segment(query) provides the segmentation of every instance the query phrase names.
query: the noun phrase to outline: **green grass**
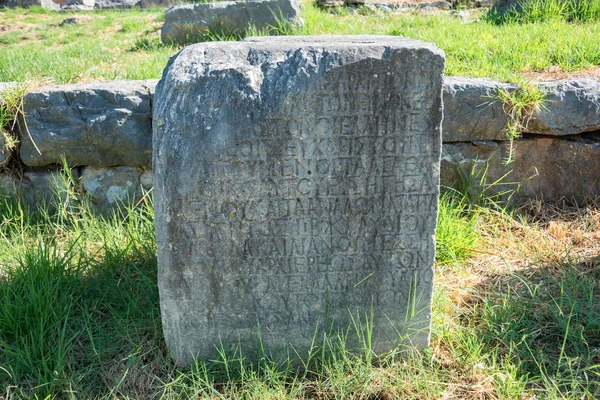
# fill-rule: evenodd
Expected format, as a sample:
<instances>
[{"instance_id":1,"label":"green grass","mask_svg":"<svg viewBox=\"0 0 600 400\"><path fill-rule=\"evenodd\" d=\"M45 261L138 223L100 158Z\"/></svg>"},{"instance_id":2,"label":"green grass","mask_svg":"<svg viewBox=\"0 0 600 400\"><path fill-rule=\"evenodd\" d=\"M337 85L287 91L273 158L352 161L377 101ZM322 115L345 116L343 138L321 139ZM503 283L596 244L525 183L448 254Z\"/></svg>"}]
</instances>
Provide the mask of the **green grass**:
<instances>
[{"instance_id":1,"label":"green grass","mask_svg":"<svg viewBox=\"0 0 600 400\"><path fill-rule=\"evenodd\" d=\"M380 358L372 356L366 335L362 351L356 355L346 350L344 336L326 337L322 350L304 370L286 369L264 358L252 365L240 354L225 354L210 362L199 361L190 368L178 368L167 354L161 329L156 272L156 250L151 197L146 197L140 206L127 208L106 217L92 215L83 197L77 195L72 177L65 176L55 199L37 211L27 209L15 199L0 198L0 385L6 398L165 398L231 398L235 399L350 398L498 398L502 399L541 398L594 398L600 395L600 314L597 306L600 295L600 260L595 252L579 260L566 253L549 261L541 254L525 268L482 275L468 260L482 248L484 237L495 231L493 241L519 241L505 233L513 231L514 220L505 214L468 203L455 192L441 196L438 226L437 265L431 347L420 353L403 349ZM592 210L581 224L591 233L600 222L600 213Z\"/></svg>"},{"instance_id":2,"label":"green grass","mask_svg":"<svg viewBox=\"0 0 600 400\"><path fill-rule=\"evenodd\" d=\"M596 44L600 33L600 23L593 19L571 22L559 18L532 23L499 23L491 18L473 18L473 22L467 23L449 14L388 13L372 12L353 13L341 12L326 12L309 3L303 3L302 18L306 21L303 27L276 29L280 34L295 35L371 34L404 36L434 43L446 52L447 60L446 74L496 78L507 81L521 81L524 74L558 67L563 71L580 71L600 66L600 47ZM0 9L0 20L8 29L0 32L0 81L49 80L58 83L98 80L137 79L159 78L168 59L180 48L161 44L159 34L164 14L163 10L98 11L82 13L93 19L85 24L58 25L68 14L43 11L39 9L16 10ZM213 32L205 35L204 40L235 39ZM254 34L266 34L266 32L250 32Z\"/></svg>"},{"instance_id":3,"label":"green grass","mask_svg":"<svg viewBox=\"0 0 600 400\"><path fill-rule=\"evenodd\" d=\"M523 0L505 11L494 10L485 17L493 23L535 23L553 21L582 22L595 22L600 21L600 0Z\"/></svg>"},{"instance_id":4,"label":"green grass","mask_svg":"<svg viewBox=\"0 0 600 400\"><path fill-rule=\"evenodd\" d=\"M48 80L58 83L66 83L95 80L143 79L158 78L169 58L178 50L160 43L158 31L160 27L164 11L155 10L144 12L138 10L118 11L108 12L104 11L80 13L92 17L91 21L80 24L67 24L60 27L60 22L73 15L63 13L41 12L39 10L1 9L0 16L3 25L9 28L0 35L0 81L20 81L35 80L43 83Z\"/></svg>"}]
</instances>

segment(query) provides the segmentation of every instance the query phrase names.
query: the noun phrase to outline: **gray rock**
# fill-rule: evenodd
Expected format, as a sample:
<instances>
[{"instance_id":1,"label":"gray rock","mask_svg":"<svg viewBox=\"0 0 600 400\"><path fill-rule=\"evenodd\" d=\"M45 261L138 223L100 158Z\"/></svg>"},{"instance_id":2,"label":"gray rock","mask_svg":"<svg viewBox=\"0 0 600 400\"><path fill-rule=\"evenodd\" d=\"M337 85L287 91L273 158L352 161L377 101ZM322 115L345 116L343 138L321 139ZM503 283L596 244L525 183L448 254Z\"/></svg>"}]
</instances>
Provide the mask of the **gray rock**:
<instances>
[{"instance_id":1,"label":"gray rock","mask_svg":"<svg viewBox=\"0 0 600 400\"><path fill-rule=\"evenodd\" d=\"M495 149L499 146L498 142L491 140L476 140L472 141L473 146L491 149Z\"/></svg>"},{"instance_id":2,"label":"gray rock","mask_svg":"<svg viewBox=\"0 0 600 400\"><path fill-rule=\"evenodd\" d=\"M63 206L65 202L69 201L68 194L70 190L73 190L72 183L67 180L58 170L50 170L46 171L25 171L20 179L13 174L0 174L0 195L19 198L25 204L36 208L42 206L48 208L55 208ZM77 171L73 169L72 176L76 181L79 177Z\"/></svg>"},{"instance_id":3,"label":"gray rock","mask_svg":"<svg viewBox=\"0 0 600 400\"><path fill-rule=\"evenodd\" d=\"M315 338L318 345L324 333L349 328L352 314L364 329L367 319L372 325L372 348L377 352L389 351L404 340L420 348L429 342L441 134L443 53L432 45L397 37L360 36L332 37L268 37L188 46L170 61L156 90L153 126L156 230L163 329L170 352L179 364L190 364L194 358L212 359L221 345L227 353L239 345L250 360L260 355L258 337L265 352L275 358L305 357ZM348 349L361 351L364 344L349 334Z\"/></svg>"},{"instance_id":4,"label":"gray rock","mask_svg":"<svg viewBox=\"0 0 600 400\"><path fill-rule=\"evenodd\" d=\"M495 95L499 89L514 90L517 86L486 79L459 77L445 77L444 84L444 105L443 142L466 142L476 140L508 140L504 131L509 121L507 114L503 111L503 104Z\"/></svg>"},{"instance_id":5,"label":"gray rock","mask_svg":"<svg viewBox=\"0 0 600 400\"><path fill-rule=\"evenodd\" d=\"M427 2L419 3L419 8L424 9L436 9L449 10L451 6L450 2L444 1L434 1L430 2Z\"/></svg>"},{"instance_id":6,"label":"gray rock","mask_svg":"<svg viewBox=\"0 0 600 400\"><path fill-rule=\"evenodd\" d=\"M93 9L95 0L6 0L6 7L24 7L39 6L43 8L55 11L64 10L70 10L74 11L83 10L89 10Z\"/></svg>"},{"instance_id":7,"label":"gray rock","mask_svg":"<svg viewBox=\"0 0 600 400\"><path fill-rule=\"evenodd\" d=\"M2 168L6 166L10 160L12 156L12 151L8 148L5 135L7 134L1 127L0 130L0 168Z\"/></svg>"},{"instance_id":8,"label":"gray rock","mask_svg":"<svg viewBox=\"0 0 600 400\"><path fill-rule=\"evenodd\" d=\"M330 8L341 7L345 5L345 0L319 0L318 3L319 6L325 8Z\"/></svg>"},{"instance_id":9,"label":"gray rock","mask_svg":"<svg viewBox=\"0 0 600 400\"><path fill-rule=\"evenodd\" d=\"M302 19L299 18L300 8L297 0L250 0L241 2L234 2L230 1L183 5L175 6L167 9L165 16L165 22L161 30L161 40L166 43L172 43L187 44L199 41L203 33L209 31L228 34L242 34L252 26L258 29L262 29L279 26L280 23L300 23Z\"/></svg>"},{"instance_id":10,"label":"gray rock","mask_svg":"<svg viewBox=\"0 0 600 400\"><path fill-rule=\"evenodd\" d=\"M126 9L135 7L139 0L95 0L95 9Z\"/></svg>"},{"instance_id":11,"label":"gray rock","mask_svg":"<svg viewBox=\"0 0 600 400\"><path fill-rule=\"evenodd\" d=\"M40 6L47 9L52 10L58 11L61 7L60 3L49 0L6 0L6 6L12 8L17 7L21 7L25 8L35 6Z\"/></svg>"},{"instance_id":12,"label":"gray rock","mask_svg":"<svg viewBox=\"0 0 600 400\"><path fill-rule=\"evenodd\" d=\"M21 159L28 166L42 166L61 162L61 157L65 157L69 165L105 167L122 165L137 167L149 167L151 163L151 114L153 91L156 81L119 81L43 87L30 92L25 97L26 126L21 120L20 126L21 148Z\"/></svg>"},{"instance_id":13,"label":"gray rock","mask_svg":"<svg viewBox=\"0 0 600 400\"><path fill-rule=\"evenodd\" d=\"M516 191L513 197L516 201L530 199L557 200L562 198L571 199L579 202L600 196L600 168L597 163L600 158L600 134L586 134L570 138L531 137L514 141L513 162L505 166L503 160L508 157L509 143L501 142L497 148L475 146L468 143L448 143L443 145L443 153L441 169L441 180L443 185L460 189L470 185L470 193L477 198L482 191L485 196L493 196L508 191ZM478 185L484 173L487 175L483 185ZM509 193L500 196L506 199ZM500 179L498 183L492 184Z\"/></svg>"},{"instance_id":14,"label":"gray rock","mask_svg":"<svg viewBox=\"0 0 600 400\"><path fill-rule=\"evenodd\" d=\"M148 176L148 172L140 168L128 167L100 168L87 167L83 169L81 180L81 184L86 194L89 195L96 209L100 211L107 211L115 208L119 206L126 206L135 204L141 197L144 193L152 187L152 181Z\"/></svg>"},{"instance_id":15,"label":"gray rock","mask_svg":"<svg viewBox=\"0 0 600 400\"><path fill-rule=\"evenodd\" d=\"M543 107L530 121L527 127L527 132L541 134L559 136L577 134L591 131L600 130L600 82L592 78L575 79L541 83L540 90L546 94L546 100Z\"/></svg>"},{"instance_id":16,"label":"gray rock","mask_svg":"<svg viewBox=\"0 0 600 400\"><path fill-rule=\"evenodd\" d=\"M61 10L68 11L66 10L75 11L79 11L90 10L94 9L96 2L95 0L56 0L61 3Z\"/></svg>"},{"instance_id":17,"label":"gray rock","mask_svg":"<svg viewBox=\"0 0 600 400\"><path fill-rule=\"evenodd\" d=\"M494 0L493 5L493 7L499 10L504 10L512 8L520 9L520 4L521 0ZM483 2L486 3L490 3L487 1Z\"/></svg>"},{"instance_id":18,"label":"gray rock","mask_svg":"<svg viewBox=\"0 0 600 400\"><path fill-rule=\"evenodd\" d=\"M181 3L181 1L179 0L140 0L136 5L143 9L145 9L155 7L165 7L165 8L173 6Z\"/></svg>"},{"instance_id":19,"label":"gray rock","mask_svg":"<svg viewBox=\"0 0 600 400\"><path fill-rule=\"evenodd\" d=\"M0 198L4 198L14 196L15 188L15 179L9 174L4 173L0 173Z\"/></svg>"}]
</instances>

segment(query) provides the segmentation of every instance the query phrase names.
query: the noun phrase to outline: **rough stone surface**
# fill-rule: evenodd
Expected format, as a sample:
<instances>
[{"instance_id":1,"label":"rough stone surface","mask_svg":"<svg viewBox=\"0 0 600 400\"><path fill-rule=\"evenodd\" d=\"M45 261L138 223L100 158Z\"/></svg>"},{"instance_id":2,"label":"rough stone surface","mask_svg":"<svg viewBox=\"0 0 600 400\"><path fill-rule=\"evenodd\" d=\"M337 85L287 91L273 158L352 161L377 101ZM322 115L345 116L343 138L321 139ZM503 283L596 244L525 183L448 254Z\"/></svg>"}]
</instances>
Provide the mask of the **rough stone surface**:
<instances>
[{"instance_id":1,"label":"rough stone surface","mask_svg":"<svg viewBox=\"0 0 600 400\"><path fill-rule=\"evenodd\" d=\"M6 0L6 6L11 8L18 7L22 7L24 8L34 6L40 6L47 9L54 10L60 10L60 5L51 0Z\"/></svg>"},{"instance_id":2,"label":"rough stone surface","mask_svg":"<svg viewBox=\"0 0 600 400\"><path fill-rule=\"evenodd\" d=\"M493 96L500 89L513 90L516 86L486 79L459 77L446 77L444 81L444 107L443 142L456 142L478 140L506 140L505 129L509 120L503 109L503 104Z\"/></svg>"},{"instance_id":3,"label":"rough stone surface","mask_svg":"<svg viewBox=\"0 0 600 400\"><path fill-rule=\"evenodd\" d=\"M83 169L81 180L81 184L86 193L90 196L94 205L101 211L106 211L117 206L129 205L138 201L145 191L149 190L152 186L151 172L149 177L148 172L140 168L128 167L100 168L87 167Z\"/></svg>"},{"instance_id":4,"label":"rough stone surface","mask_svg":"<svg viewBox=\"0 0 600 400\"><path fill-rule=\"evenodd\" d=\"M175 42L181 44L187 44L199 41L203 32L210 31L220 32L228 34L235 33L242 33L252 26L261 29L278 26L282 22L300 23L299 15L300 11L298 0L249 0L241 2L228 1L174 6L167 10L165 16L165 22L161 30L161 40L166 43Z\"/></svg>"},{"instance_id":5,"label":"rough stone surface","mask_svg":"<svg viewBox=\"0 0 600 400\"><path fill-rule=\"evenodd\" d=\"M430 2L425 2L420 4L419 7L422 8L440 9L444 10L448 10L451 8L451 4L449 2L445 1L434 1Z\"/></svg>"},{"instance_id":6,"label":"rough stone surface","mask_svg":"<svg viewBox=\"0 0 600 400\"><path fill-rule=\"evenodd\" d=\"M35 207L41 204L52 207L60 206L63 201L66 201L66 195L68 188L68 183L57 170L50 170L48 171L27 171L23 173L23 177L20 179L13 175L7 174L0 174L0 195L5 196L15 196L20 198L26 203ZM72 173L74 180L79 178L77 171L73 169Z\"/></svg>"},{"instance_id":7,"label":"rough stone surface","mask_svg":"<svg viewBox=\"0 0 600 400\"><path fill-rule=\"evenodd\" d=\"M95 0L7 0L6 5L8 7L24 7L39 6L47 9L56 11L61 10L90 10L94 8Z\"/></svg>"},{"instance_id":8,"label":"rough stone surface","mask_svg":"<svg viewBox=\"0 0 600 400\"><path fill-rule=\"evenodd\" d=\"M156 81L115 81L81 84L43 87L28 93L24 101L27 126L21 121L20 125L21 149L21 159L28 166L42 166L61 162L63 154L70 166L94 166L99 167L124 165L136 167L150 167L152 154L151 142L152 94Z\"/></svg>"},{"instance_id":9,"label":"rough stone surface","mask_svg":"<svg viewBox=\"0 0 600 400\"><path fill-rule=\"evenodd\" d=\"M487 195L497 194L507 190L517 190L513 198L517 200L533 199L558 200L562 198L572 199L579 201L600 196L600 134L592 133L561 139L537 136L532 136L514 141L513 156L514 161L508 165L502 164L508 155L509 143L501 142L494 146L465 143L444 143L441 170L441 185L458 188L463 184L460 175L469 176L471 171L476 171L475 176L480 176L487 167L487 185L507 175L501 182L486 189ZM474 193L478 193L486 187L473 187Z\"/></svg>"},{"instance_id":10,"label":"rough stone surface","mask_svg":"<svg viewBox=\"0 0 600 400\"><path fill-rule=\"evenodd\" d=\"M137 4L140 8L144 9L154 7L163 7L167 8L181 3L183 1L179 0L140 0Z\"/></svg>"},{"instance_id":11,"label":"rough stone surface","mask_svg":"<svg viewBox=\"0 0 600 400\"><path fill-rule=\"evenodd\" d=\"M95 0L95 8L100 9L123 9L132 8L136 6L139 0Z\"/></svg>"},{"instance_id":12,"label":"rough stone surface","mask_svg":"<svg viewBox=\"0 0 600 400\"><path fill-rule=\"evenodd\" d=\"M372 347L377 353L395 348L404 333L417 348L428 344L434 256L441 138L443 53L432 45L402 38L369 36L343 37L307 37L253 38L240 42L209 43L187 47L169 63L155 94L154 122L155 209L159 267L159 285L164 332L171 353L180 364L189 364L195 356L213 358L221 342L228 352L240 344L246 356L256 356L259 335L266 352L274 357L304 355L315 337L320 340L324 331L349 328L351 315L363 322L372 321ZM350 339L349 347L357 351L363 347Z\"/></svg>"},{"instance_id":13,"label":"rough stone surface","mask_svg":"<svg viewBox=\"0 0 600 400\"><path fill-rule=\"evenodd\" d=\"M493 3L493 7L498 9L500 10L504 10L513 7L518 7L521 5L519 4L521 0L495 0Z\"/></svg>"},{"instance_id":14,"label":"rough stone surface","mask_svg":"<svg viewBox=\"0 0 600 400\"><path fill-rule=\"evenodd\" d=\"M319 6L324 8L341 7L345 5L345 0L319 0L318 3Z\"/></svg>"},{"instance_id":15,"label":"rough stone surface","mask_svg":"<svg viewBox=\"0 0 600 400\"><path fill-rule=\"evenodd\" d=\"M0 168L1 168L5 167L8 163L11 157L11 153L7 147L6 144L5 138L3 134L0 134Z\"/></svg>"},{"instance_id":16,"label":"rough stone surface","mask_svg":"<svg viewBox=\"0 0 600 400\"><path fill-rule=\"evenodd\" d=\"M600 82L593 78L582 78L541 83L539 89L546 94L546 100L543 107L530 121L527 127L527 132L540 134L561 136L600 130Z\"/></svg>"}]
</instances>

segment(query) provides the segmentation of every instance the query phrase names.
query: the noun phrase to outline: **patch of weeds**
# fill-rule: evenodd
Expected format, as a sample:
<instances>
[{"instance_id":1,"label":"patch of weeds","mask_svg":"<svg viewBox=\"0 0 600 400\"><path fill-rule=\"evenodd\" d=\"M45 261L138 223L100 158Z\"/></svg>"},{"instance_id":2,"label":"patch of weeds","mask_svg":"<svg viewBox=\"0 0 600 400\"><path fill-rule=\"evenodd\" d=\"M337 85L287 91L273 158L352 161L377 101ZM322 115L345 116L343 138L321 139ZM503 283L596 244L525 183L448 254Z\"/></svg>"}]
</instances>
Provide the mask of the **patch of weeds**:
<instances>
[{"instance_id":1,"label":"patch of weeds","mask_svg":"<svg viewBox=\"0 0 600 400\"><path fill-rule=\"evenodd\" d=\"M219 28L215 28L199 31L192 25L188 25L185 30L185 43L189 44L201 42L222 41L237 41L243 39L245 36L244 32L238 30L233 32ZM170 45L177 45L176 41L170 43Z\"/></svg>"},{"instance_id":2,"label":"patch of weeds","mask_svg":"<svg viewBox=\"0 0 600 400\"><path fill-rule=\"evenodd\" d=\"M0 153L11 154L18 149L19 142L18 136L15 132L15 129L19 115L23 113L23 98L27 90L27 86L22 84L10 87L0 93L0 143L4 148L0 149Z\"/></svg>"},{"instance_id":3,"label":"patch of weeds","mask_svg":"<svg viewBox=\"0 0 600 400\"><path fill-rule=\"evenodd\" d=\"M22 34L18 31L14 31L12 32L5 33L1 35L0 36L0 44L9 45L15 44L19 42L21 39Z\"/></svg>"},{"instance_id":4,"label":"patch of weeds","mask_svg":"<svg viewBox=\"0 0 600 400\"><path fill-rule=\"evenodd\" d=\"M79 334L75 326L73 316L81 298L78 282L83 272L83 265L75 258L74 243L64 254L55 246L41 242L19 260L19 266L5 270L5 275L0 281L0 301L2 305L0 316L0 365L7 376L1 377L0 382L22 387L28 392L42 397L59 392L66 388L65 384L69 373L69 355Z\"/></svg>"},{"instance_id":5,"label":"patch of weeds","mask_svg":"<svg viewBox=\"0 0 600 400\"><path fill-rule=\"evenodd\" d=\"M47 15L55 13L55 11L50 10L41 6L35 5L36 6L31 6L26 9L28 14L35 14L42 15L46 14Z\"/></svg>"},{"instance_id":6,"label":"patch of weeds","mask_svg":"<svg viewBox=\"0 0 600 400\"><path fill-rule=\"evenodd\" d=\"M474 159L469 162L466 168L457 163L453 164L459 180L456 188L446 188L457 196L469 211L479 208L487 208L504 213L509 205L513 196L519 189L521 182L515 182L509 181L509 177L513 170L511 170L498 177L491 177L489 173L490 171L490 160L494 158L493 154L488 160L484 160Z\"/></svg>"},{"instance_id":7,"label":"patch of weeds","mask_svg":"<svg viewBox=\"0 0 600 400\"><path fill-rule=\"evenodd\" d=\"M338 6L330 8L329 8L325 10L327 12L341 17L345 17L350 15L350 10L348 7L342 6Z\"/></svg>"},{"instance_id":8,"label":"patch of weeds","mask_svg":"<svg viewBox=\"0 0 600 400\"><path fill-rule=\"evenodd\" d=\"M480 322L476 324L476 334L483 338L488 351L498 352L498 356L509 358L517 367L520 376L528 376L532 387L550 398L597 398L600 393L600 378L598 367L600 360L600 314L597 303L600 293L600 268L600 259L596 258L579 264L567 257L558 264L506 276L498 287L489 288L488 297L478 307L473 319Z\"/></svg>"},{"instance_id":9,"label":"patch of weeds","mask_svg":"<svg viewBox=\"0 0 600 400\"><path fill-rule=\"evenodd\" d=\"M125 20L127 21L123 21L121 27L118 31L118 32L123 33L129 33L138 31L138 30L140 23L139 21L131 20Z\"/></svg>"},{"instance_id":10,"label":"patch of weeds","mask_svg":"<svg viewBox=\"0 0 600 400\"><path fill-rule=\"evenodd\" d=\"M34 211L19 203L16 207L12 199L0 198L0 248L3 254L10 245L12 256L0 262L0 387L10 388L11 398L62 398L67 393L76 393L83 398L117 397L148 398L159 391L159 377L169 373L172 364L166 359L159 320L152 196L145 196L136 207L124 207L107 216L94 215L82 193L76 193L76 179L66 165L55 185L54 198L45 206L39 203ZM17 265L5 264L14 259Z\"/></svg>"},{"instance_id":11,"label":"patch of weeds","mask_svg":"<svg viewBox=\"0 0 600 400\"><path fill-rule=\"evenodd\" d=\"M370 7L366 5L361 5L356 9L356 13L359 15L364 16L372 16L376 14L377 14L377 10L373 7Z\"/></svg>"},{"instance_id":12,"label":"patch of weeds","mask_svg":"<svg viewBox=\"0 0 600 400\"><path fill-rule=\"evenodd\" d=\"M503 110L509 118L505 132L510 144L509 153L503 163L507 165L512 162L513 142L520 137L522 132L526 132L529 121L542 108L546 98L544 93L541 92L538 87L530 82L522 82L516 90L499 89L494 96L503 103Z\"/></svg>"},{"instance_id":13,"label":"patch of weeds","mask_svg":"<svg viewBox=\"0 0 600 400\"><path fill-rule=\"evenodd\" d=\"M129 50L133 52L139 51L148 52L153 52L161 47L165 46L159 38L141 38L137 39L134 46Z\"/></svg>"},{"instance_id":14,"label":"patch of weeds","mask_svg":"<svg viewBox=\"0 0 600 400\"><path fill-rule=\"evenodd\" d=\"M440 196L438 215L438 222L436 236L436 263L441 265L446 264L458 264L464 262L471 254L477 243L479 236L475 228L478 220L478 214L476 210L469 210L469 207L454 191L448 190Z\"/></svg>"}]
</instances>

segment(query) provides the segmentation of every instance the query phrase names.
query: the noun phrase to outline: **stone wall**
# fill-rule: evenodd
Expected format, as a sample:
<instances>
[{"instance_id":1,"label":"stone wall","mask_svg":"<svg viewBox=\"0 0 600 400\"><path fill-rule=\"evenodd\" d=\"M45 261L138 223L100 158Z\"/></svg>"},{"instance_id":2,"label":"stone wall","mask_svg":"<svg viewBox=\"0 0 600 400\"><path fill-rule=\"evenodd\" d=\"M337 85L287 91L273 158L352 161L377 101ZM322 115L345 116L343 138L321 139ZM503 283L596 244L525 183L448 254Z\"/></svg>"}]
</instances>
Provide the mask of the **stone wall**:
<instances>
[{"instance_id":1,"label":"stone wall","mask_svg":"<svg viewBox=\"0 0 600 400\"><path fill-rule=\"evenodd\" d=\"M515 90L515 86L485 79L446 77L444 87L443 147L441 177L443 185L460 188L479 181L486 174L485 184L472 187L476 191L485 190L487 194L516 189L515 199L541 198L552 201L563 197L579 200L600 195L600 83L592 78L541 83L540 88L547 96L545 104L529 121L527 132L512 145L512 162L505 165L511 146L503 131L509 121L502 104L492 96L498 89ZM1 150L3 170L0 174L0 186L4 193L20 193L36 202L50 195L53 180L63 160L73 169L81 190L89 195L98 209L105 210L126 199L134 199L152 187L151 143L152 137L152 101L156 81L126 81L93 83L44 87L33 90L25 96L25 118L20 119L17 133L21 142L20 151L7 154Z\"/></svg>"}]
</instances>

